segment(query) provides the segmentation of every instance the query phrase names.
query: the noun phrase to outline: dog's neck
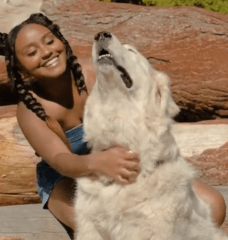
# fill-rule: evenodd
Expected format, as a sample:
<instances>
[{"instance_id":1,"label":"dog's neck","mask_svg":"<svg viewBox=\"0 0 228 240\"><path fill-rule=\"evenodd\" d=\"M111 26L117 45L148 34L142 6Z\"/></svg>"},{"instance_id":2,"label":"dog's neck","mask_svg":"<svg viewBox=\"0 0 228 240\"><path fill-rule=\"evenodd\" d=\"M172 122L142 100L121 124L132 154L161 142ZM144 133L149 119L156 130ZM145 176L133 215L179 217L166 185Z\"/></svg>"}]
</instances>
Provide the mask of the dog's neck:
<instances>
[{"instance_id":1,"label":"dog's neck","mask_svg":"<svg viewBox=\"0 0 228 240\"><path fill-rule=\"evenodd\" d=\"M99 81L97 77L96 83L94 85L94 90L98 92L101 99L104 101L108 99L112 99L115 98L115 100L122 99L129 99L130 96L129 93L124 86L121 86L121 83L116 82L118 81L112 81L111 76L109 80L104 80L104 76L103 79L99 79Z\"/></svg>"},{"instance_id":2,"label":"dog's neck","mask_svg":"<svg viewBox=\"0 0 228 240\"><path fill-rule=\"evenodd\" d=\"M123 83L121 78L118 75L118 79L114 74L105 75L100 73L98 73L96 81L94 85L94 91L98 92L100 97L103 101L109 99L113 99L117 102L120 98L122 102L125 98L125 100L133 102L136 105L143 107L149 96L148 97L149 92L149 88L140 87L140 88L133 83L133 87L130 89L126 88L126 87Z\"/></svg>"}]
</instances>

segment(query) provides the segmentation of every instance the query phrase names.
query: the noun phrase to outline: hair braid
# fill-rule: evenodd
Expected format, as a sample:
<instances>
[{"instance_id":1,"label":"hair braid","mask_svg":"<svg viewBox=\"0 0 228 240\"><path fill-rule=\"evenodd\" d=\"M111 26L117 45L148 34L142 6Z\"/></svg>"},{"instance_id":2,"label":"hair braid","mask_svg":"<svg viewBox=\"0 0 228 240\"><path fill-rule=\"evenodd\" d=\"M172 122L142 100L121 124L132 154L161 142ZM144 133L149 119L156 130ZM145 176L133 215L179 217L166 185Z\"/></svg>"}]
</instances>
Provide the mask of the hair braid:
<instances>
[{"instance_id":1,"label":"hair braid","mask_svg":"<svg viewBox=\"0 0 228 240\"><path fill-rule=\"evenodd\" d=\"M16 93L18 98L18 102L23 101L27 108L31 110L40 118L45 121L46 116L47 116L45 112L40 103L38 103L36 99L33 97L31 93L29 93L25 86L17 67L15 65L15 59L14 55L11 55L11 57L7 59L8 56L6 56L7 62L7 72L9 77L10 77L12 84L14 88L14 92Z\"/></svg>"},{"instance_id":2,"label":"hair braid","mask_svg":"<svg viewBox=\"0 0 228 240\"><path fill-rule=\"evenodd\" d=\"M84 90L87 92L87 89L85 83L84 75L83 75L81 66L77 61L77 57L74 55L73 55L69 58L68 62L69 61L72 71L75 80L76 86L78 87L79 95L83 89Z\"/></svg>"},{"instance_id":3,"label":"hair braid","mask_svg":"<svg viewBox=\"0 0 228 240\"><path fill-rule=\"evenodd\" d=\"M8 35L5 33L0 33L0 55L1 55L5 56L6 54L6 48Z\"/></svg>"},{"instance_id":4,"label":"hair braid","mask_svg":"<svg viewBox=\"0 0 228 240\"><path fill-rule=\"evenodd\" d=\"M73 52L68 42L64 37L59 30L59 26L55 24L51 24L50 29L58 39L60 39L65 46L66 48L67 57L67 61L72 71L74 77L75 83L77 87L79 94L80 94L82 90L85 90L87 93L87 89L85 83L84 74L83 76L81 65L78 63L77 58L74 54L73 56Z\"/></svg>"},{"instance_id":5,"label":"hair braid","mask_svg":"<svg viewBox=\"0 0 228 240\"><path fill-rule=\"evenodd\" d=\"M23 102L26 106L26 107L32 111L40 118L44 121L45 121L47 116L43 108L40 103L38 103L36 99L32 96L32 94L28 92L25 88L23 81L18 79L16 82L15 86L17 90L17 92L19 96L19 98L21 98Z\"/></svg>"}]
</instances>

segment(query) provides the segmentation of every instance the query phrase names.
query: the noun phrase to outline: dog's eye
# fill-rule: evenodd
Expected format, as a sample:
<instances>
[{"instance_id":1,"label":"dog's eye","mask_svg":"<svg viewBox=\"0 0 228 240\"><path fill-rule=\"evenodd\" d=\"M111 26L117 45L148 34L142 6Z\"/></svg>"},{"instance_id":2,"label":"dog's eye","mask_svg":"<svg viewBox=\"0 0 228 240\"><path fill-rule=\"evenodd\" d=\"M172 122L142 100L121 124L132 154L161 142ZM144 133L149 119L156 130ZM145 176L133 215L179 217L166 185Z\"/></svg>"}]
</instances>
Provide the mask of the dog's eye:
<instances>
[{"instance_id":1,"label":"dog's eye","mask_svg":"<svg viewBox=\"0 0 228 240\"><path fill-rule=\"evenodd\" d=\"M128 49L128 51L130 51L136 54L136 52L131 49Z\"/></svg>"}]
</instances>

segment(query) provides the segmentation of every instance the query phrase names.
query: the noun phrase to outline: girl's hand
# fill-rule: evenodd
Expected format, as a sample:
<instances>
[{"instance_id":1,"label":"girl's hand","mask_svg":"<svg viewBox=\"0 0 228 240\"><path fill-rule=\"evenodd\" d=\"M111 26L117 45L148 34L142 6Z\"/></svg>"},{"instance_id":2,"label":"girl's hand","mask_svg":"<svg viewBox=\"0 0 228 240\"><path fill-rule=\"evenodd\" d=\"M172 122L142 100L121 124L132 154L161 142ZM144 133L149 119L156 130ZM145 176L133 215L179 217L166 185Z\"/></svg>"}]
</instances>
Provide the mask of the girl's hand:
<instances>
[{"instance_id":1,"label":"girl's hand","mask_svg":"<svg viewBox=\"0 0 228 240\"><path fill-rule=\"evenodd\" d=\"M119 147L114 147L104 151L103 152L95 153L91 154L90 168L95 175L105 175L112 178L117 182L120 184L125 185L130 184L136 181L136 179L140 171L139 161L139 157L137 153L130 151L126 150L125 148Z\"/></svg>"}]
</instances>

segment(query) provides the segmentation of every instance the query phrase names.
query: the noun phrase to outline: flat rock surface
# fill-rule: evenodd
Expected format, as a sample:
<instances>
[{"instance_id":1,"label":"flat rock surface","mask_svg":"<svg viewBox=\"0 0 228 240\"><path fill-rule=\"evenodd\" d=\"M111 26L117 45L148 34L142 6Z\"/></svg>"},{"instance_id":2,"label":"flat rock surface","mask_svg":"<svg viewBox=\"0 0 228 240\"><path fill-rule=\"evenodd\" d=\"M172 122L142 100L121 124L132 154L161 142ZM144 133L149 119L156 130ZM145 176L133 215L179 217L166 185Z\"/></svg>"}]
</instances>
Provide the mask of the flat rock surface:
<instances>
[{"instance_id":1,"label":"flat rock surface","mask_svg":"<svg viewBox=\"0 0 228 240\"><path fill-rule=\"evenodd\" d=\"M4 237L11 236L16 236L26 240L54 240L58 239L65 240L70 240L65 230L62 226L52 215L48 210L42 210L42 204L30 204L28 205L21 205L4 207L0 207L0 239Z\"/></svg>"},{"instance_id":2,"label":"flat rock surface","mask_svg":"<svg viewBox=\"0 0 228 240\"><path fill-rule=\"evenodd\" d=\"M60 239L64 240L68 240L69 238L62 226L59 223L50 213L49 211L43 210L41 204L32 204L28 205L21 205L4 207L0 207L0 239L7 236L16 236L22 238L26 240L41 240L45 239L52 240ZM228 207L228 186L219 186L221 187L216 187L222 194L224 197ZM223 229L228 232L228 226L225 222ZM228 220L228 214L227 212L226 221Z\"/></svg>"},{"instance_id":3,"label":"flat rock surface","mask_svg":"<svg viewBox=\"0 0 228 240\"><path fill-rule=\"evenodd\" d=\"M206 121L194 123L173 124L173 133L177 143L179 145L180 151L183 157L194 165L198 171L199 178L205 182L210 185L228 185L228 120L220 120Z\"/></svg>"},{"instance_id":4,"label":"flat rock surface","mask_svg":"<svg viewBox=\"0 0 228 240\"><path fill-rule=\"evenodd\" d=\"M173 125L173 133L175 137L176 141L180 148L181 152L184 157L189 157L198 155L202 154L205 150L218 148L222 146L228 142L228 120L223 120L205 121L194 123L185 123L177 124L179 123ZM228 155L227 160L228 162Z\"/></svg>"}]
</instances>

